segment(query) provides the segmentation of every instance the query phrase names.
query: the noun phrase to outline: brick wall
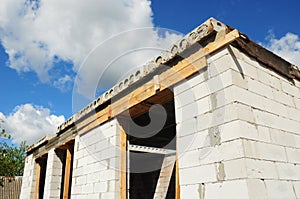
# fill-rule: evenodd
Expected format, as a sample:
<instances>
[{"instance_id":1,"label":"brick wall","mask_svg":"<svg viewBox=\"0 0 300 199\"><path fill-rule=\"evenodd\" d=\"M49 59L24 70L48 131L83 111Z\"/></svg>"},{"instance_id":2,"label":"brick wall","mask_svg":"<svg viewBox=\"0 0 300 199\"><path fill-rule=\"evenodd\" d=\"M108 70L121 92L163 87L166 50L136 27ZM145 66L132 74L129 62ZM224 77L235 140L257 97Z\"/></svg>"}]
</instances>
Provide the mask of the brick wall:
<instances>
[{"instance_id":1,"label":"brick wall","mask_svg":"<svg viewBox=\"0 0 300 199\"><path fill-rule=\"evenodd\" d=\"M207 69L199 72L198 74L174 88L179 157L179 172L182 198L295 198L299 198L300 188L300 166L299 162L300 156L300 89L281 76L263 66L256 61L232 47L228 47L221 50L208 58L209 65Z\"/></svg>"}]
</instances>

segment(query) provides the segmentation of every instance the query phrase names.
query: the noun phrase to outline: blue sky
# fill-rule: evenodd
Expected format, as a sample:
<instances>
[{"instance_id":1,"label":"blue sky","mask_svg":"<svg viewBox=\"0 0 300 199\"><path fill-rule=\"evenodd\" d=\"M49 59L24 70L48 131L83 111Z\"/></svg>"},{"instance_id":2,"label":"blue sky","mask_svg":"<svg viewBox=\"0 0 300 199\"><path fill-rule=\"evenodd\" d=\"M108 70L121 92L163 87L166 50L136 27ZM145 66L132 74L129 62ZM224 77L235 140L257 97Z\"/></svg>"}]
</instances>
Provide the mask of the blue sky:
<instances>
[{"instance_id":1,"label":"blue sky","mask_svg":"<svg viewBox=\"0 0 300 199\"><path fill-rule=\"evenodd\" d=\"M253 40L258 42L294 63L300 66L300 28L298 20L300 16L299 11L300 4L298 0L288 1L244 1L240 0L208 1L191 1L133 0L111 2L107 0L89 0L75 3L69 0L38 1L18 0L1 0L0 7L0 83L1 87L0 100L0 119L5 121L4 127L14 136L16 143L26 139L30 144L47 133L54 133L57 125L74 113L72 107L74 92L74 81L79 72L82 65L91 51L106 39L125 31L137 28L150 27L167 28L185 34L190 31L210 17L214 17L222 22L238 29L249 36ZM91 78L88 71L82 69L84 78ZM125 40L122 46L136 41ZM140 42L148 37L134 38ZM125 60L127 64L136 64L131 60ZM148 61L145 55L145 60L141 59L139 63Z\"/></svg>"}]
</instances>

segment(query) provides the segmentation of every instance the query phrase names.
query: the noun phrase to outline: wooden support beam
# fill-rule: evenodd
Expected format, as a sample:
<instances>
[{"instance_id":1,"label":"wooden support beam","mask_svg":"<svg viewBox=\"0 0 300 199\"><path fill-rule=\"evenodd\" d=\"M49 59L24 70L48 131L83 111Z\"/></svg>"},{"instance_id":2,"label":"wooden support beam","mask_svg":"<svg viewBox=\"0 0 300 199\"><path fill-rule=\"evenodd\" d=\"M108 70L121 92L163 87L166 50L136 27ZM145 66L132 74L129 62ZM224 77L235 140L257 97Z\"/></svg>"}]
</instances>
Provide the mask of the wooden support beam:
<instances>
[{"instance_id":1,"label":"wooden support beam","mask_svg":"<svg viewBox=\"0 0 300 199\"><path fill-rule=\"evenodd\" d=\"M120 127L120 164L120 199L126 199L127 193L127 177L126 173L127 169L127 159L126 161L127 155L127 137L125 131L121 125Z\"/></svg>"},{"instance_id":2,"label":"wooden support beam","mask_svg":"<svg viewBox=\"0 0 300 199\"><path fill-rule=\"evenodd\" d=\"M65 167L64 180L63 195L63 199L67 199L69 198L70 182L71 174L70 176L71 172L72 158L72 152L70 146L68 149L67 147L66 154Z\"/></svg>"},{"instance_id":3,"label":"wooden support beam","mask_svg":"<svg viewBox=\"0 0 300 199\"><path fill-rule=\"evenodd\" d=\"M34 199L39 199L39 190L40 182L41 166L40 164L37 160L36 162L36 181L35 188Z\"/></svg>"}]
</instances>

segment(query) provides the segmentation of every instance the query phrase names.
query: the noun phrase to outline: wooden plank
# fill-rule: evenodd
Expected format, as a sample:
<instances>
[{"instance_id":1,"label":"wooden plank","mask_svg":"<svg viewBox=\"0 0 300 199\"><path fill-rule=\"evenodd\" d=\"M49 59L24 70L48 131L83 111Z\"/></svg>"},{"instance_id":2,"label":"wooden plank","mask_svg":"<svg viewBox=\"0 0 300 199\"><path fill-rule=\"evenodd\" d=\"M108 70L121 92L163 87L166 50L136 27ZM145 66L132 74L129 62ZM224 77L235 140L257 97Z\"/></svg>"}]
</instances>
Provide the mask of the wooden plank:
<instances>
[{"instance_id":1,"label":"wooden plank","mask_svg":"<svg viewBox=\"0 0 300 199\"><path fill-rule=\"evenodd\" d=\"M72 153L71 148L68 148L66 151L65 169L64 178L63 196L63 199L68 199L69 197L69 193L70 179L71 175L70 177L71 170L72 158Z\"/></svg>"},{"instance_id":2,"label":"wooden plank","mask_svg":"<svg viewBox=\"0 0 300 199\"><path fill-rule=\"evenodd\" d=\"M120 163L120 199L126 199L127 193L127 179L126 175L127 167L127 160L126 162L127 154L127 138L126 133L122 126L120 126Z\"/></svg>"},{"instance_id":3,"label":"wooden plank","mask_svg":"<svg viewBox=\"0 0 300 199\"><path fill-rule=\"evenodd\" d=\"M36 162L36 183L35 188L34 199L39 199L39 190L40 186L39 188L40 182L40 176L41 170L41 166L39 162Z\"/></svg>"}]
</instances>

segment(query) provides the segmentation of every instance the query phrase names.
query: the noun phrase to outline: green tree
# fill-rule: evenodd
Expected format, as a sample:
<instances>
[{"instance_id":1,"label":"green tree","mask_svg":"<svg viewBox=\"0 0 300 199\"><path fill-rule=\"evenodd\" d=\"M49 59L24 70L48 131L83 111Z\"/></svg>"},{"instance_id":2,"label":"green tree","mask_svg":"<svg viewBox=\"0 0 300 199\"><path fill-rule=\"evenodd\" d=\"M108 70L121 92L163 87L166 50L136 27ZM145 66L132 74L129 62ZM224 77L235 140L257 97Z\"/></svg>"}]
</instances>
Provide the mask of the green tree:
<instances>
[{"instance_id":1,"label":"green tree","mask_svg":"<svg viewBox=\"0 0 300 199\"><path fill-rule=\"evenodd\" d=\"M1 131L0 138L0 176L22 176L25 162L26 153L26 149L27 147L26 142L20 142L22 143L18 146L14 144L11 144L11 136L6 133L3 127L0 122L0 133Z\"/></svg>"},{"instance_id":2,"label":"green tree","mask_svg":"<svg viewBox=\"0 0 300 199\"><path fill-rule=\"evenodd\" d=\"M1 141L0 146L0 176L22 176L25 162L26 152L26 143L24 142L21 143L20 146L10 145L3 141Z\"/></svg>"}]
</instances>

